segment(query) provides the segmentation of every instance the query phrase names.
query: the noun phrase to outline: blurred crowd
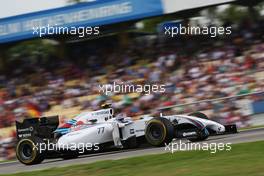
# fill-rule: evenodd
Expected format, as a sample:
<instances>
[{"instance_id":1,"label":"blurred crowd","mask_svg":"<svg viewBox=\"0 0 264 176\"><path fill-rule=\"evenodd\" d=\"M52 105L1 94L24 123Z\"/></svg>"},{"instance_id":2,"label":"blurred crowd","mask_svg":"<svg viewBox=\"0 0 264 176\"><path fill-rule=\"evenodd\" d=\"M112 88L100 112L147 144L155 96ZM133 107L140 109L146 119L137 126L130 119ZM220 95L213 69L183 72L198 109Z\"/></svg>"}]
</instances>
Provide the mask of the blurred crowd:
<instances>
[{"instance_id":1,"label":"blurred crowd","mask_svg":"<svg viewBox=\"0 0 264 176\"><path fill-rule=\"evenodd\" d=\"M59 106L63 109L78 107L80 111L99 109L102 103L111 103L116 112L127 116L136 117L146 114L157 114L157 108L180 104L190 103L201 100L218 98L256 92L264 90L264 79L257 75L264 71L264 58L263 21L254 22L246 20L239 25L232 26L232 35L227 37L213 38L202 36L183 36L176 38L166 38L161 35L156 35L150 39L146 36L135 39L126 46L114 46L110 48L106 46L99 47L91 55L83 43L81 47L72 47L72 52L67 59L63 60L51 58L46 65L42 61L28 62L27 60L19 61L19 67L14 66L13 74L0 76L0 128L13 126L15 121L27 117L38 117L51 110L55 106ZM226 124L236 122L243 126L247 126L250 113L243 110L245 104L264 99L264 95L260 94L237 99L215 102L207 102L181 107L174 108L173 111L179 113L188 113L194 111L213 111L209 117ZM107 95L100 92L98 85L107 84L113 84L113 82L123 84L152 84L165 85L165 93L152 92L147 95L143 93L114 93ZM90 97L82 101L81 97ZM172 113L170 109L167 113Z\"/></svg>"}]
</instances>

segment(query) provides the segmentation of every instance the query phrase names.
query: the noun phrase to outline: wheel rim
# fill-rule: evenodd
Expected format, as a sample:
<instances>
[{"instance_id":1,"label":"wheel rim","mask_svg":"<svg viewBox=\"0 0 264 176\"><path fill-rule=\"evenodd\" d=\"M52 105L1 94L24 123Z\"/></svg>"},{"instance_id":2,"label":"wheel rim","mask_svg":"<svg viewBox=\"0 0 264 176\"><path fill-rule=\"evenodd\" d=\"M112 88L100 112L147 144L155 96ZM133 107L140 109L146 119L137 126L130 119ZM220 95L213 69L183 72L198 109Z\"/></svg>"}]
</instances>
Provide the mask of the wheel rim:
<instances>
[{"instance_id":1,"label":"wheel rim","mask_svg":"<svg viewBox=\"0 0 264 176\"><path fill-rule=\"evenodd\" d=\"M23 158L25 160L30 160L32 158L33 154L33 150L31 145L27 143L23 143L25 144L21 144L21 151L20 149L21 153L20 151L21 158Z\"/></svg>"},{"instance_id":2,"label":"wheel rim","mask_svg":"<svg viewBox=\"0 0 264 176\"><path fill-rule=\"evenodd\" d=\"M149 136L152 140L159 141L163 139L163 134L164 136L163 132L163 128L158 124L152 124L149 128L150 136Z\"/></svg>"}]
</instances>

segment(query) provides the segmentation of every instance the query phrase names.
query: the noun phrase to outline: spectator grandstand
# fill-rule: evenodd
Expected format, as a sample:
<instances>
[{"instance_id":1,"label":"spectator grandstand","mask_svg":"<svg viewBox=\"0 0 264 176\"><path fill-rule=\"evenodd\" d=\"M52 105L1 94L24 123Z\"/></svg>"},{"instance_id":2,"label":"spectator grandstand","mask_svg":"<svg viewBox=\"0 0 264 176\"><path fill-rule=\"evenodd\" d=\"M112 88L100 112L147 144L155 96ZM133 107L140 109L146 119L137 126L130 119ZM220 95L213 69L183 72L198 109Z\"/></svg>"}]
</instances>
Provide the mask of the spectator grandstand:
<instances>
[{"instance_id":1,"label":"spectator grandstand","mask_svg":"<svg viewBox=\"0 0 264 176\"><path fill-rule=\"evenodd\" d=\"M196 36L178 39L162 39L157 38L143 42L141 41L133 41L136 43L131 43L125 51L118 48L111 49L106 53L103 47L98 49L95 53L105 53L89 55L89 53L85 53L85 47L71 52L80 54L64 60L56 60L51 64L53 58L50 58L48 65L43 65L38 62L29 63L24 61L19 68L15 68L10 75L1 75L1 119L1 128L14 125L14 120L26 117L36 117L42 115L52 115L63 112L61 115L70 118L80 110L97 109L100 105L106 101L111 102L114 108L132 117L146 114L153 113L154 107L185 103L206 99L229 96L262 90L263 84L263 71L264 66L263 59L264 43L261 37L263 34L261 30L263 23L259 22L248 26L242 31L238 30L234 30L231 38L224 38L217 41L211 39L203 40ZM99 92L98 84L110 84L113 82L139 84L153 83L166 84L166 92L161 96L157 94L141 95L137 93L127 94L119 94L107 96ZM206 109L210 109L210 105L204 104L196 110ZM111 63L115 59L118 64ZM89 58L82 58L82 56L89 56ZM187 108L182 112L188 112Z\"/></svg>"}]
</instances>

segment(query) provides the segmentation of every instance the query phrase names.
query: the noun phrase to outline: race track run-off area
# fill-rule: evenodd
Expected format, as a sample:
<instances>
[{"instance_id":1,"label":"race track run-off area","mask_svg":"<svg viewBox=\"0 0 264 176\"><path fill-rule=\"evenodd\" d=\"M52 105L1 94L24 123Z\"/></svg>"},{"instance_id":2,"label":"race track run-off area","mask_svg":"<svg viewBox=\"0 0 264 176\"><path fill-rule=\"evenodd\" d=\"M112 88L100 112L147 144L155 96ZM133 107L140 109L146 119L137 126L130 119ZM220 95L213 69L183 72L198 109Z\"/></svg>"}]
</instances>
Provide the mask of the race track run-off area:
<instances>
[{"instance_id":1,"label":"race track run-off area","mask_svg":"<svg viewBox=\"0 0 264 176\"><path fill-rule=\"evenodd\" d=\"M231 143L232 150L228 151L219 151L214 154L210 153L210 151L176 151L172 154L170 150L165 150L165 147L156 148L148 147L136 149L124 150L102 153L92 154L80 156L79 158L70 160L54 159L44 160L44 162L40 164L31 166L26 166L16 161L5 163L0 163L0 168L1 174L10 174L48 169L49 170L57 170L62 171L64 166L68 169L73 167L74 168L80 166L73 166L71 165L90 164L95 165L99 161L108 160L107 163L113 163L123 161L118 159L130 158L126 161L134 160L139 156L140 156L142 164L146 164L146 162L154 162L152 161L143 161L144 155L160 154L169 153L164 155L168 157L168 158L175 157L178 155L185 156L183 155L189 156L191 152L193 156L192 162L195 162L196 155L205 155L210 158L217 161L217 157L221 155L227 155L231 157L238 152L241 152L242 157L246 153L254 152L254 147L251 148L249 142L264 141L264 127L259 129L253 129L240 132L236 134L225 135L217 136L213 136L204 141L209 144L216 143L225 143L223 144ZM239 143L247 143L242 145L248 145L248 147L244 147L242 151L236 151ZM233 161L226 160L226 167L231 167ZM261 145L263 149L264 142L259 142L257 146ZM130 166L130 167L136 170L136 166ZM30 173L22 173L23 176L28 174L31 175ZM185 140L182 140L183 143L189 143ZM151 156L145 156L148 157L153 157L154 161L155 155ZM264 149L262 151L262 156L264 156ZM174 143L179 143L180 141L178 140ZM91 175L97 175L95 172ZM237 157L237 162L241 162L238 159ZM233 156L235 160L237 156ZM34 172L31 173L34 175L39 175L37 174L33 174ZM252 145L256 145L254 142ZM43 176L45 173L43 170ZM192 167L191 164L190 162L190 167ZM100 163L97 164L100 166ZM254 161L252 164L256 162ZM164 157L163 155L160 156ZM130 157L137 157L133 158Z\"/></svg>"}]
</instances>

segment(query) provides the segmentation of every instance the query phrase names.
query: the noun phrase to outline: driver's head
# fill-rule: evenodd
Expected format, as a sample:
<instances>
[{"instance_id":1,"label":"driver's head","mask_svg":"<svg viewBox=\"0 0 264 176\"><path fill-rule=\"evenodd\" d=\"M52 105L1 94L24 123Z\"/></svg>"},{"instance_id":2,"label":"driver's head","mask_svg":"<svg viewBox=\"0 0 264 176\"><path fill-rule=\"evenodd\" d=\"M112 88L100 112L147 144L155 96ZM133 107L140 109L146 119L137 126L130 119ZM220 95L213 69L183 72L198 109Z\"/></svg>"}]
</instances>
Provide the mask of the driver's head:
<instances>
[{"instance_id":1,"label":"driver's head","mask_svg":"<svg viewBox=\"0 0 264 176\"><path fill-rule=\"evenodd\" d=\"M101 107L101 108L106 109L111 107L111 104L109 103L104 103L106 104L102 104Z\"/></svg>"}]
</instances>

